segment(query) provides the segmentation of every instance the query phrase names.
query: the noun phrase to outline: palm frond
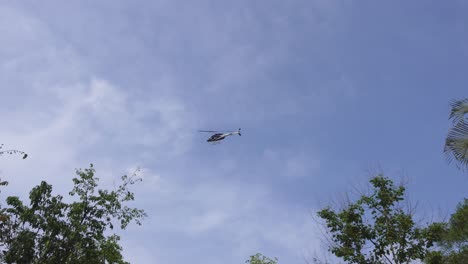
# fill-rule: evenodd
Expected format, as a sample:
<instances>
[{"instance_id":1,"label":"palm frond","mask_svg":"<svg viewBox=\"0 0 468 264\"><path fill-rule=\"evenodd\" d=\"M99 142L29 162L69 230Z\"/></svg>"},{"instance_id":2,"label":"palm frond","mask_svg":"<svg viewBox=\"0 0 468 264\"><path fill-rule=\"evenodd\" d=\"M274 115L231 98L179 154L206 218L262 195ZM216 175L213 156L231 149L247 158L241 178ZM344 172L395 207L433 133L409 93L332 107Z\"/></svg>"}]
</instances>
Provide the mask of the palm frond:
<instances>
[{"instance_id":1,"label":"palm frond","mask_svg":"<svg viewBox=\"0 0 468 264\"><path fill-rule=\"evenodd\" d=\"M468 123L462 119L450 129L445 141L444 152L447 156L449 163L455 159L459 164L462 168L467 169L468 167Z\"/></svg>"},{"instance_id":2,"label":"palm frond","mask_svg":"<svg viewBox=\"0 0 468 264\"><path fill-rule=\"evenodd\" d=\"M464 98L466 99L459 100L455 100L451 101L450 105L451 109L450 112L449 119L452 119L453 123L458 123L459 121L463 121L466 114L468 114L468 98Z\"/></svg>"}]
</instances>

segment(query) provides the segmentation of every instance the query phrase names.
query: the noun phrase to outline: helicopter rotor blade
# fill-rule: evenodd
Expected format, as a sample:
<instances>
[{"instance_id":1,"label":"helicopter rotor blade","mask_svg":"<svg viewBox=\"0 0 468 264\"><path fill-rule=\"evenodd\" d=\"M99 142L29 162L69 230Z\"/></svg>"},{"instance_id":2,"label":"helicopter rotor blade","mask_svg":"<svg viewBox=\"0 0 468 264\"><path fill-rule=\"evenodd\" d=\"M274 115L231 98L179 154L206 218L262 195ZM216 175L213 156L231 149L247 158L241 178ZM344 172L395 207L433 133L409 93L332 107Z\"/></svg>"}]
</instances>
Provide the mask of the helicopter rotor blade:
<instances>
[{"instance_id":1,"label":"helicopter rotor blade","mask_svg":"<svg viewBox=\"0 0 468 264\"><path fill-rule=\"evenodd\" d=\"M202 132L217 133L218 132L222 133L229 132L233 132L231 131L222 131L208 130L198 130L198 132Z\"/></svg>"}]
</instances>

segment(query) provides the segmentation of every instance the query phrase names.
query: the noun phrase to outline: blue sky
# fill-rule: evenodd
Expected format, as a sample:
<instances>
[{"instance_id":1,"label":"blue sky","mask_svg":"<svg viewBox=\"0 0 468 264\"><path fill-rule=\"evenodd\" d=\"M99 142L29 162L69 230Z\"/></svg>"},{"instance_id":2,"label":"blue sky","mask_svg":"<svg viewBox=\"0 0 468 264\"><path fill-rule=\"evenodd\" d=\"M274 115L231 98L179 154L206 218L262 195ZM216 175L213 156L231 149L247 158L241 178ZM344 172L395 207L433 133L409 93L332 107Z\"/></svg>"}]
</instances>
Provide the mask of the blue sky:
<instances>
[{"instance_id":1,"label":"blue sky","mask_svg":"<svg viewBox=\"0 0 468 264\"><path fill-rule=\"evenodd\" d=\"M352 1L327 0L293 1L108 1L3 1L0 5L0 92L0 140L8 146L26 150L31 156L25 160L5 156L0 159L1 177L11 183L2 195L27 195L27 191L43 179L54 185L56 192L67 193L76 169L94 163L103 186L112 186L112 181L140 165L144 184L135 187L137 206L146 210L150 216L141 227L131 227L123 233L124 254L129 261L136 263L243 263L248 256L257 252L279 257L281 263L304 263L303 257L314 251L321 252L320 236L310 215L351 186L365 183L369 176L380 168L394 179L407 178L409 196L420 203L418 215L449 214L468 192L468 178L452 165L447 164L442 153L450 100L467 96L468 73L468 4L463 1ZM207 135L196 133L198 129L239 129L243 130L242 137L232 137L216 147L205 143Z\"/></svg>"}]
</instances>

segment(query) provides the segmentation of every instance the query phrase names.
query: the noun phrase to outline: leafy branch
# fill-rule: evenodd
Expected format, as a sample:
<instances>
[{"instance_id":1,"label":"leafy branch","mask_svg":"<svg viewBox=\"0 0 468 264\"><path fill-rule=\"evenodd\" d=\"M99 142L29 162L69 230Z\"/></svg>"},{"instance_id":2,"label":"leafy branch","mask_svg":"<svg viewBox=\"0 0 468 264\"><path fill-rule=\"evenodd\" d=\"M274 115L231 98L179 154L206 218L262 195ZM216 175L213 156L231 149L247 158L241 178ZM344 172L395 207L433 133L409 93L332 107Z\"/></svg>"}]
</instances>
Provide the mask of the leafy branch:
<instances>
[{"instance_id":1,"label":"leafy branch","mask_svg":"<svg viewBox=\"0 0 468 264\"><path fill-rule=\"evenodd\" d=\"M2 150L2 149L4 145L5 144L0 144L0 156L6 154L11 154L9 155L15 154L19 154L23 155L23 159L26 159L28 156L28 154L22 151L18 150L11 149L9 150Z\"/></svg>"}]
</instances>

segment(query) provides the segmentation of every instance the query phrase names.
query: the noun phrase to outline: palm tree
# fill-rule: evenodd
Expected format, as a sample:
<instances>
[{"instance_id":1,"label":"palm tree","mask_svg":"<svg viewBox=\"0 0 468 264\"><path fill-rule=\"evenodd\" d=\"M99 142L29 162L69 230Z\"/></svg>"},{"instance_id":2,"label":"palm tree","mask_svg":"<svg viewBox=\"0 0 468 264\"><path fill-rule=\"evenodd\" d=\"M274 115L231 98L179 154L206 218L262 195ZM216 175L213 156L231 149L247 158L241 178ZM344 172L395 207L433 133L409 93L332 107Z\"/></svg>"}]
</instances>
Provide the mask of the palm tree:
<instances>
[{"instance_id":1,"label":"palm tree","mask_svg":"<svg viewBox=\"0 0 468 264\"><path fill-rule=\"evenodd\" d=\"M466 99L452 101L450 105L451 109L449 119L451 119L453 123L452 127L449 131L445 141L444 152L447 156L448 161L450 162L455 159L459 168L463 169L468 169L468 98L464 98Z\"/></svg>"}]
</instances>

